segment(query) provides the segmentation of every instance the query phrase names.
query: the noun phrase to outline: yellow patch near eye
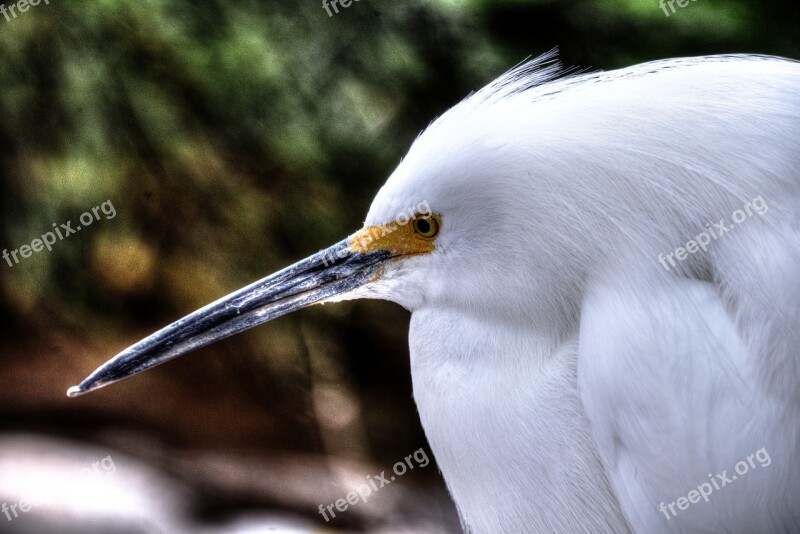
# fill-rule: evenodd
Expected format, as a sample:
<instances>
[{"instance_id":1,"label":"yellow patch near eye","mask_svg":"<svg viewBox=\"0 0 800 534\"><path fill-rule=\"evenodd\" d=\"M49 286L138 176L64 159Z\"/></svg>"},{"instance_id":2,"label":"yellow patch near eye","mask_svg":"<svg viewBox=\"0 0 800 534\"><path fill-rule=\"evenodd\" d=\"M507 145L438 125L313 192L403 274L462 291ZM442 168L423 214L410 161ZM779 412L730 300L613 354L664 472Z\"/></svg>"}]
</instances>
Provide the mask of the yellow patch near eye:
<instances>
[{"instance_id":1,"label":"yellow patch near eye","mask_svg":"<svg viewBox=\"0 0 800 534\"><path fill-rule=\"evenodd\" d=\"M434 240L440 225L438 216L434 216L423 219L419 218L413 219L405 224L394 222L385 225L366 227L350 236L348 244L351 252L363 253L380 250L388 251L394 256L429 253L435 249ZM425 220L427 224L416 222Z\"/></svg>"}]
</instances>

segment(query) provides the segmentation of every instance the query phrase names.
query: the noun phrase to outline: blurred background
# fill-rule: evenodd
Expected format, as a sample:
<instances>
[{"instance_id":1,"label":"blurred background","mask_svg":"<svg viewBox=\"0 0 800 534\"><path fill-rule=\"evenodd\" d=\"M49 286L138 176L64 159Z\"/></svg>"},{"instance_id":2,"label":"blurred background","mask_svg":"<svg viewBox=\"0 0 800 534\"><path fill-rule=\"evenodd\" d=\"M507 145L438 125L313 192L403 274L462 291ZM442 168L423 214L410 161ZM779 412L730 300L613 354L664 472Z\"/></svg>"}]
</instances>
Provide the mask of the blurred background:
<instances>
[{"instance_id":1,"label":"blurred background","mask_svg":"<svg viewBox=\"0 0 800 534\"><path fill-rule=\"evenodd\" d=\"M718 53L749 52L800 58L800 4L795 0L692 0L667 16L656 0L438 0L398 2L359 0L329 16L318 0L291 2L194 0L50 0L0 16L0 249L16 250L67 221L81 230L28 257L0 262L0 532L460 532L459 520L433 459L327 522L318 511L421 448L432 458L412 397L407 348L408 312L388 302L360 302L314 307L254 329L106 389L73 400L65 390L126 346L200 306L343 238L360 227L372 198L419 132L437 115L515 64L558 46L564 66L611 69L657 58ZM103 204L90 225L80 224L80 216Z\"/></svg>"}]
</instances>

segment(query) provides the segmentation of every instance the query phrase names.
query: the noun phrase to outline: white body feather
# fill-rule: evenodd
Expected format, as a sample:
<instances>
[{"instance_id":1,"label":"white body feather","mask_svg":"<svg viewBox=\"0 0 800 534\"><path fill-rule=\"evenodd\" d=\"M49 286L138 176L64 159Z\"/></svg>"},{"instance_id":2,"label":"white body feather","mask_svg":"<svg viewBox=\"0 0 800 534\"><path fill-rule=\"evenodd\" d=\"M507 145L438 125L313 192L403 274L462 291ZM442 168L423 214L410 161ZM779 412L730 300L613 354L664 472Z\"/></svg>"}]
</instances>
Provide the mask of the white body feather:
<instances>
[{"instance_id":1,"label":"white body feather","mask_svg":"<svg viewBox=\"0 0 800 534\"><path fill-rule=\"evenodd\" d=\"M391 265L381 280L355 295L395 300L413 311L410 336L414 394L428 439L467 529L477 532L800 532L800 63L775 58L729 56L660 61L608 73L581 75L550 82L556 69L535 64L518 68L449 111L423 133L375 199L366 222L378 225L424 200L443 219L436 252ZM669 253L758 196L769 207L666 270L658 258ZM675 501L722 471L733 474L735 465L763 447L772 462L748 468L750 472L668 519L658 505Z\"/></svg>"}]
</instances>

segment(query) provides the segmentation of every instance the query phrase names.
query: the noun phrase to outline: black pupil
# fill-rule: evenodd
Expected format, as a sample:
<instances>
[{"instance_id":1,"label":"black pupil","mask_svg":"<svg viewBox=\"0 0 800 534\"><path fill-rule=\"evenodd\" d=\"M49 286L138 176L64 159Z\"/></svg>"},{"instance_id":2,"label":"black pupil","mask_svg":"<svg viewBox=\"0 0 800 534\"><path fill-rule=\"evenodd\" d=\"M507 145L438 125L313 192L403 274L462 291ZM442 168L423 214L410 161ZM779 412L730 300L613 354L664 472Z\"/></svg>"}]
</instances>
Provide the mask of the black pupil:
<instances>
[{"instance_id":1,"label":"black pupil","mask_svg":"<svg viewBox=\"0 0 800 534\"><path fill-rule=\"evenodd\" d=\"M422 219L417 221L417 227L420 232L424 234L426 234L430 232L431 228L430 222L424 219Z\"/></svg>"}]
</instances>

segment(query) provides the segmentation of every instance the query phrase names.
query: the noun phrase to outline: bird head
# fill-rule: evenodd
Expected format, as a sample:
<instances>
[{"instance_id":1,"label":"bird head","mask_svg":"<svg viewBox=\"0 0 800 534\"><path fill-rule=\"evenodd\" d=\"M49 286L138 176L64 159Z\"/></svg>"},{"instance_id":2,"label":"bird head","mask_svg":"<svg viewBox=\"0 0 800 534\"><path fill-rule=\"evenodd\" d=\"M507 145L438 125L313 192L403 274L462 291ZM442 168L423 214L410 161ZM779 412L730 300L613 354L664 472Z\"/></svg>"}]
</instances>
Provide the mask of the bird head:
<instances>
[{"instance_id":1,"label":"bird head","mask_svg":"<svg viewBox=\"0 0 800 534\"><path fill-rule=\"evenodd\" d=\"M531 160L519 153L527 147L509 127L518 111L510 97L555 75L558 68L550 54L521 66L459 104L430 125L419 137L374 199L363 228L328 248L207 305L125 349L67 392L73 397L110 384L247 329L314 304L361 298L376 298L394 301L412 311L425 307L480 309L485 313L516 315L513 309L524 310L535 294L520 289L538 287L529 278L536 269L509 269L507 265L545 265L540 256L529 252L536 246L518 246L547 217L541 210L531 209L531 189L519 175L530 172ZM525 225L520 225L520 209L525 216ZM514 164L524 158L527 167Z\"/></svg>"}]
</instances>

